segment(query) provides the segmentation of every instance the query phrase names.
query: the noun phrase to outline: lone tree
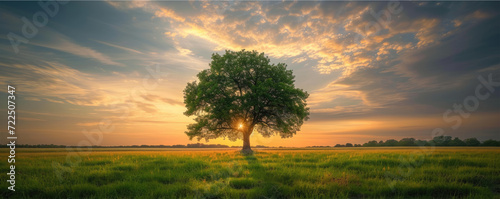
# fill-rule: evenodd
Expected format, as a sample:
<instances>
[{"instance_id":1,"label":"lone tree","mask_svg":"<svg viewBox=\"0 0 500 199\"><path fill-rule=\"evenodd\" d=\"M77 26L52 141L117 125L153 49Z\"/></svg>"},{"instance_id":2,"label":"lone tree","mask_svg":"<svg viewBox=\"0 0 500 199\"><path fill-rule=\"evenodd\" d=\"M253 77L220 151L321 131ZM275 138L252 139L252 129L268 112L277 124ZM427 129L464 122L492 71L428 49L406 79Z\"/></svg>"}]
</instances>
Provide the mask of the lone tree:
<instances>
[{"instance_id":1,"label":"lone tree","mask_svg":"<svg viewBox=\"0 0 500 199\"><path fill-rule=\"evenodd\" d=\"M294 76L284 63L270 64L270 59L262 53L247 51L243 50L238 52L227 51L222 56L216 53L212 55L212 61L209 65L210 69L203 70L197 75L199 82L195 81L188 84L184 91L184 100L187 110L184 114L188 116L195 116L196 123L188 125L188 130L185 132L191 140L195 137L199 140L203 139L207 140L223 137L233 141L243 138L243 147L242 152L252 153L250 145L250 136L254 130L266 137L279 134L282 138L292 137L300 128L304 121L308 119L309 109L305 104L309 93L294 87Z\"/></svg>"}]
</instances>

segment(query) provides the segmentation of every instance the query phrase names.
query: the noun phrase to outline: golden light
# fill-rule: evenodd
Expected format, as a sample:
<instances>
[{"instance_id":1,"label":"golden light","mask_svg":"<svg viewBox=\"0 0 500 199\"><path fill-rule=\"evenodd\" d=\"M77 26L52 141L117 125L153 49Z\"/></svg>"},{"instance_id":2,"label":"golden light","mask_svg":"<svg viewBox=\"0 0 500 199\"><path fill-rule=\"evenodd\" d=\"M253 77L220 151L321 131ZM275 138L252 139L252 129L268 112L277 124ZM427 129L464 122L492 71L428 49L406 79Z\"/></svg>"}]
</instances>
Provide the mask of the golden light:
<instances>
[{"instance_id":1,"label":"golden light","mask_svg":"<svg viewBox=\"0 0 500 199\"><path fill-rule=\"evenodd\" d=\"M241 123L240 122L238 129L242 129L243 128L243 124Z\"/></svg>"}]
</instances>

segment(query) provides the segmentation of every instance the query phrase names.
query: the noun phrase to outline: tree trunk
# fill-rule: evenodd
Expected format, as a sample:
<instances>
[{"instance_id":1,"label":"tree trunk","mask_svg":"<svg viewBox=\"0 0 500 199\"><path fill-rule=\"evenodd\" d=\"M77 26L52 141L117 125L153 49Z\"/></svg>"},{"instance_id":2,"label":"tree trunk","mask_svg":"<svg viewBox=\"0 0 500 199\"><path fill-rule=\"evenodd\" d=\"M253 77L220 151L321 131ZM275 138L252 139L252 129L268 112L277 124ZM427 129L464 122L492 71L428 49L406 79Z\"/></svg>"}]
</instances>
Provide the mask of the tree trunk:
<instances>
[{"instance_id":1,"label":"tree trunk","mask_svg":"<svg viewBox=\"0 0 500 199\"><path fill-rule=\"evenodd\" d=\"M253 128L249 128L249 130L248 131L244 133L243 141L243 145L242 152L245 153L253 153L253 152L250 145L250 136L253 130Z\"/></svg>"}]
</instances>

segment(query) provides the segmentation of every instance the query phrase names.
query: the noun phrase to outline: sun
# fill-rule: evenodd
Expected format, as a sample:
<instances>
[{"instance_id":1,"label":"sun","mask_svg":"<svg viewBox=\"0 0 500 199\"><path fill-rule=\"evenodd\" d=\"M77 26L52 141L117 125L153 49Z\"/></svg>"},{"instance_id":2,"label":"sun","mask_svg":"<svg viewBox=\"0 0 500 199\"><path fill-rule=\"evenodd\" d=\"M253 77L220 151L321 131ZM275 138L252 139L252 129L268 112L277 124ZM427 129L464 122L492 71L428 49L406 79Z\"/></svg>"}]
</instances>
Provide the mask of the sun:
<instances>
[{"instance_id":1,"label":"sun","mask_svg":"<svg viewBox=\"0 0 500 199\"><path fill-rule=\"evenodd\" d=\"M243 128L243 124L241 123L240 122L238 129L242 129Z\"/></svg>"}]
</instances>

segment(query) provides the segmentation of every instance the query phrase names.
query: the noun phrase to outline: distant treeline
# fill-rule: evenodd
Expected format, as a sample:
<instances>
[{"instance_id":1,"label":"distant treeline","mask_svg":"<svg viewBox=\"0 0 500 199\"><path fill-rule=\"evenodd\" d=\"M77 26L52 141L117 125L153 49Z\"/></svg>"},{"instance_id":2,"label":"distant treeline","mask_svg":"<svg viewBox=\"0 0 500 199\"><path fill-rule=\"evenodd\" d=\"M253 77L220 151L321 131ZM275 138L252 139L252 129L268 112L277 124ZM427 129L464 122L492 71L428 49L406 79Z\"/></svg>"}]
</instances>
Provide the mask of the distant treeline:
<instances>
[{"instance_id":1,"label":"distant treeline","mask_svg":"<svg viewBox=\"0 0 500 199\"><path fill-rule=\"evenodd\" d=\"M363 144L355 144L347 143L344 145L338 144L334 147L371 147L394 146L500 146L500 141L490 139L482 142L475 138L469 138L462 140L457 137L453 138L450 136L438 136L429 141L425 140L417 140L413 138L404 138L398 141L394 139L390 139L385 141L379 141L373 140Z\"/></svg>"},{"instance_id":2,"label":"distant treeline","mask_svg":"<svg viewBox=\"0 0 500 199\"><path fill-rule=\"evenodd\" d=\"M118 146L90 146L93 148L241 148L241 146L232 146L217 144L211 144L195 143L197 144L177 145L140 145ZM18 144L20 145L16 145L16 147L23 148L63 148L70 147L74 148L81 147L91 147L89 146L68 146L64 145L44 144L31 145L27 144ZM266 146L260 145L252 146L252 147L257 148L272 148ZM0 145L1 148L6 148L9 146L5 145Z\"/></svg>"}]
</instances>

